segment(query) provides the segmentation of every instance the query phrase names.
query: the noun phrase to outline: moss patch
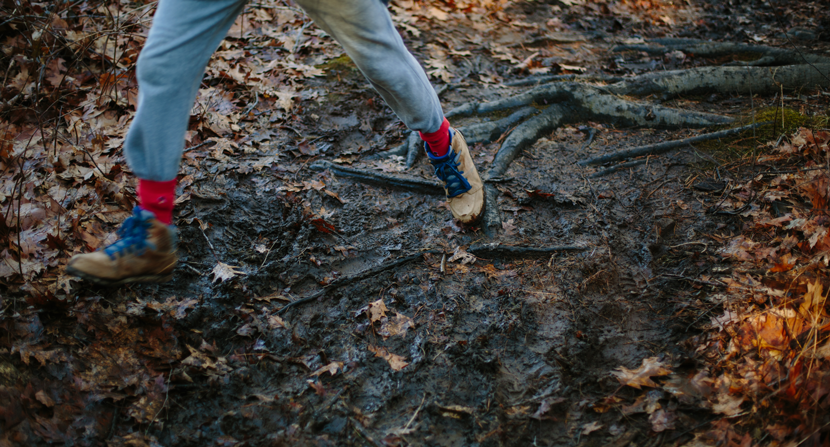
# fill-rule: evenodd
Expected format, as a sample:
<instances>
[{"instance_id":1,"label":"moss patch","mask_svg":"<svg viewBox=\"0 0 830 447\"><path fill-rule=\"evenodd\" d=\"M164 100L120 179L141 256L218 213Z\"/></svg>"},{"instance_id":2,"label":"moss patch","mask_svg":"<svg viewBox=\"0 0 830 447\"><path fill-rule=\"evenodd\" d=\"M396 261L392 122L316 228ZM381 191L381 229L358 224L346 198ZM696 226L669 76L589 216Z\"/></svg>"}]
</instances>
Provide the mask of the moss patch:
<instances>
[{"instance_id":1,"label":"moss patch","mask_svg":"<svg viewBox=\"0 0 830 447\"><path fill-rule=\"evenodd\" d=\"M316 68L325 70L327 76L332 76L344 72L354 72L358 71L357 67L349 56L344 54L344 55L338 57L321 64L315 66Z\"/></svg>"},{"instance_id":2,"label":"moss patch","mask_svg":"<svg viewBox=\"0 0 830 447\"><path fill-rule=\"evenodd\" d=\"M775 140L782 134L790 134L799 128L803 127L815 129L826 127L830 119L825 115L805 115L791 108L784 108L782 113L781 107L768 107L755 112L754 120L751 112L747 113L734 123L715 130L719 130L747 125L753 122L761 122L768 121L772 123L726 138L700 143L696 145L699 149L708 151L714 156L725 161L730 161L748 156L760 155L759 148L763 147L763 143Z\"/></svg>"}]
</instances>

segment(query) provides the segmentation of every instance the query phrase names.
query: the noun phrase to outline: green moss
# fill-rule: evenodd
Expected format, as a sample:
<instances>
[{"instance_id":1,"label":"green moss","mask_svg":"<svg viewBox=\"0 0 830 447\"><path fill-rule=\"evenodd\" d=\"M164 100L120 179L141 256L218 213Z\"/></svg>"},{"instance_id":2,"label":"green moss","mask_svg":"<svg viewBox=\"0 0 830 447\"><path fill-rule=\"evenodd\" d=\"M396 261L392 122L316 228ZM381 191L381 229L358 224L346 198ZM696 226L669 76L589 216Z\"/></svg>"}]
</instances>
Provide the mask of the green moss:
<instances>
[{"instance_id":1,"label":"green moss","mask_svg":"<svg viewBox=\"0 0 830 447\"><path fill-rule=\"evenodd\" d=\"M335 75L339 72L351 71L355 72L359 70L349 56L345 54L341 56L328 61L322 64L316 65L315 67L326 71L327 76Z\"/></svg>"},{"instance_id":2,"label":"green moss","mask_svg":"<svg viewBox=\"0 0 830 447\"><path fill-rule=\"evenodd\" d=\"M767 121L771 123L752 130L748 130L731 137L699 143L695 146L710 153L716 158L726 162L749 156L755 156L760 155L767 142L776 140L781 134L791 134L800 127L813 128L819 128L826 127L828 123L828 116L824 115L807 116L791 108L784 108L782 113L781 107L770 107L757 110L754 115L749 111L741 116L734 124L711 130L714 131L743 126L755 122L763 122Z\"/></svg>"}]
</instances>

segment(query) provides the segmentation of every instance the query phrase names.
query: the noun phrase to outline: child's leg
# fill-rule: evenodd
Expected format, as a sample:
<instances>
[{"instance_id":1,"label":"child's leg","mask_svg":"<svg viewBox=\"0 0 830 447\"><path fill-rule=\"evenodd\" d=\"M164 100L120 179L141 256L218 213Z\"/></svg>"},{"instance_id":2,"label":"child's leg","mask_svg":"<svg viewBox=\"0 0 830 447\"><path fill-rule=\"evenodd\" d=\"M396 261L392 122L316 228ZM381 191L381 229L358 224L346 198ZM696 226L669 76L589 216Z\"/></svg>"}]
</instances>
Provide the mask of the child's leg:
<instances>
[{"instance_id":1,"label":"child's leg","mask_svg":"<svg viewBox=\"0 0 830 447\"><path fill-rule=\"evenodd\" d=\"M472 223L481 216L484 204L483 184L477 172L464 139L459 133L452 134L443 114L439 100L423 69L405 47L401 38L394 26L388 11L380 0L295 0L315 22L341 44L357 66L397 115L410 129L420 131L422 137L430 147L429 160L435 167L435 173L445 184L449 207L457 219L464 223Z\"/></svg>"},{"instance_id":2,"label":"child's leg","mask_svg":"<svg viewBox=\"0 0 830 447\"><path fill-rule=\"evenodd\" d=\"M393 24L386 8L380 0L295 0L318 25L338 41L373 86L408 128L424 132L435 132L440 128L444 119L439 100L424 71L413 56L408 51Z\"/></svg>"},{"instance_id":3,"label":"child's leg","mask_svg":"<svg viewBox=\"0 0 830 447\"><path fill-rule=\"evenodd\" d=\"M245 5L245 0L160 0L153 21L147 40L138 60L137 75L139 85L138 108L125 142L125 154L128 162L135 175L141 179L162 182L173 180L177 175L184 145L184 137L196 95L208 61Z\"/></svg>"},{"instance_id":4,"label":"child's leg","mask_svg":"<svg viewBox=\"0 0 830 447\"><path fill-rule=\"evenodd\" d=\"M125 155L130 166L139 179L138 194L142 209L136 208L134 215L126 220L119 231L119 240L100 251L72 256L67 266L67 272L99 284L114 285L131 282L170 281L177 260L175 227L169 226L173 207L175 181L184 145L184 138L192 106L208 60L244 6L244 0L160 0L149 35L138 61L139 105L125 142Z\"/></svg>"}]
</instances>

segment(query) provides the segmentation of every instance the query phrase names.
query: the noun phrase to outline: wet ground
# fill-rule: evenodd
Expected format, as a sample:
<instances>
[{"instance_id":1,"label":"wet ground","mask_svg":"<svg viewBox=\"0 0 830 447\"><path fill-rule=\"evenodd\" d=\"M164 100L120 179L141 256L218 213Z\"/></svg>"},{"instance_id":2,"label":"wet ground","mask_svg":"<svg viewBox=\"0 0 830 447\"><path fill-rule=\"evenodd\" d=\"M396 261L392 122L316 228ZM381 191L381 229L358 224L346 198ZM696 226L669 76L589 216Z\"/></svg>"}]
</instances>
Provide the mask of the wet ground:
<instances>
[{"instance_id":1,"label":"wet ground","mask_svg":"<svg viewBox=\"0 0 830 447\"><path fill-rule=\"evenodd\" d=\"M363 183L310 169L311 162L322 159L356 167L403 172L402 160L371 157L402 142L404 128L348 64L335 75L306 82L310 89L330 91L323 97L301 101L297 120L274 130L255 117L240 124L253 137L267 133L252 152L206 145L189 151L183 164L182 199L175 219L180 232L181 264L170 284L101 289L84 285L72 290L86 302L68 316L57 308L41 312L42 337L70 347L75 362L26 371L19 362L3 363L36 383L76 380L62 398L86 415L71 426L80 444L141 445L627 445L675 444L691 439L685 434L701 423L701 414L680 411L674 429L656 435L645 415L625 416L609 409L608 397L628 395L609 372L621 366L635 368L645 357L685 358L689 353L680 343L690 336L701 313L699 300L708 290L689 280L718 266L709 235L734 233L740 222L705 214L719 196L690 188L695 181L714 175L709 156L689 148L598 179L589 177L597 169L576 167L575 161L623 148L690 136L692 132L616 129L597 123L559 129L516 158L497 188L502 231L490 239L477 227L463 228L454 223L442 197ZM560 44L593 73L616 63L618 72L656 63L642 55L610 54L611 40L590 33L603 32L624 39L626 20L600 13L572 32L589 36L584 43ZM723 7L702 5L677 16L683 31L642 26L645 33L730 38L704 11ZM500 86L459 82L441 94L447 109L470 100L490 100L519 90ZM488 243L534 247L576 246L581 249L541 257L500 254L475 257L464 252L473 245ZM749 98L711 98L710 102L673 101L666 105L732 114L746 111ZM550 7L534 3L505 12L541 23L556 17ZM412 261L345 285L338 281L428 250ZM479 63L505 78L524 76L502 62L479 57ZM489 164L499 146L475 145L474 158L481 169ZM279 314L281 307L330 285L322 297ZM423 159L408 174L431 178ZM743 25L760 34L765 24L749 17ZM682 15L695 13L709 18L700 27ZM31 426L32 440L50 425ZM438 31L418 38L427 43Z\"/></svg>"}]
</instances>

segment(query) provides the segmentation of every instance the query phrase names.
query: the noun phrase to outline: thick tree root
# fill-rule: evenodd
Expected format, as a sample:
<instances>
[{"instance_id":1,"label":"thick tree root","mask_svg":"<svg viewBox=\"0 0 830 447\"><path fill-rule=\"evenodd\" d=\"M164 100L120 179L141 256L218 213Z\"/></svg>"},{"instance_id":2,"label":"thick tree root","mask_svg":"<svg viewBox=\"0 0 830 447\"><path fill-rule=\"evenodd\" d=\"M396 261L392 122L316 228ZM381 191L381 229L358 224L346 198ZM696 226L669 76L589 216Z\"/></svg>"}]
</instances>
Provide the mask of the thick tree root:
<instances>
[{"instance_id":1,"label":"thick tree root","mask_svg":"<svg viewBox=\"0 0 830 447\"><path fill-rule=\"evenodd\" d=\"M580 161L577 164L582 166L604 164L602 163L614 162L645 155L656 155L668 152L677 148L692 144L733 135L771 123L772 122L762 122L749 125L701 135L680 140L665 142L637 147L613 153Z\"/></svg>"},{"instance_id":2,"label":"thick tree root","mask_svg":"<svg viewBox=\"0 0 830 447\"><path fill-rule=\"evenodd\" d=\"M491 257L492 258L515 257L545 257L555 253L567 251L585 251L588 247L582 246L566 246L534 247L511 246L496 244L484 244L480 245L474 245L467 249L467 252L483 258Z\"/></svg>"},{"instance_id":3,"label":"thick tree root","mask_svg":"<svg viewBox=\"0 0 830 447\"><path fill-rule=\"evenodd\" d=\"M667 38L650 40L648 44L634 45L623 45L615 47L612 51L640 51L655 55L662 55L672 51L680 51L693 54L699 57L709 57L713 58L734 55L748 56L753 55L760 59L749 63L736 62L741 65L767 65L820 64L830 64L830 57L798 52L791 49L786 49L726 42L712 42L695 39Z\"/></svg>"},{"instance_id":4,"label":"thick tree root","mask_svg":"<svg viewBox=\"0 0 830 447\"><path fill-rule=\"evenodd\" d=\"M510 128L536 114L540 111L535 108L530 106L521 108L510 115L499 120L480 123L458 128L463 134L467 143L470 145L477 143L488 143L496 140L505 132Z\"/></svg>"},{"instance_id":5,"label":"thick tree root","mask_svg":"<svg viewBox=\"0 0 830 447\"><path fill-rule=\"evenodd\" d=\"M458 107L447 113L447 116L462 116L492 113L532 105L556 104L570 106L572 121L598 121L617 126L636 127L669 128L705 127L710 125L731 123L732 119L724 116L694 111L673 109L661 106L641 104L625 100L608 93L605 88L576 83L557 83L536 87L522 94L496 101L485 103L471 103Z\"/></svg>"},{"instance_id":6,"label":"thick tree root","mask_svg":"<svg viewBox=\"0 0 830 447\"><path fill-rule=\"evenodd\" d=\"M550 132L565 123L565 118L569 115L566 108L558 104L549 107L540 114L519 125L506 139L495 156L489 171L485 173L485 179L499 177L504 174L512 161L522 150L535 142L543 135Z\"/></svg>"},{"instance_id":7,"label":"thick tree root","mask_svg":"<svg viewBox=\"0 0 830 447\"><path fill-rule=\"evenodd\" d=\"M737 67L732 66L704 67L644 74L609 86L605 88L608 92L619 95L643 96L650 95L659 95L664 98L670 98L679 95L691 95L715 93L742 94L771 94L779 91L782 85L787 89L810 88L830 88L830 78L825 74L830 73L830 63L812 65L794 65L775 67L757 67L753 66Z\"/></svg>"},{"instance_id":8,"label":"thick tree root","mask_svg":"<svg viewBox=\"0 0 830 447\"><path fill-rule=\"evenodd\" d=\"M330 170L338 176L347 177L363 182L377 184L383 186L394 187L427 194L440 195L444 195L445 191L442 184L436 181L427 180L422 178L409 176L392 175L370 170L346 167L327 161L321 160L313 163L310 168L319 171Z\"/></svg>"},{"instance_id":9,"label":"thick tree root","mask_svg":"<svg viewBox=\"0 0 830 447\"><path fill-rule=\"evenodd\" d=\"M417 132L413 131L409 135L404 144L406 148L406 163L405 165L406 169L410 169L424 152L424 143Z\"/></svg>"},{"instance_id":10,"label":"thick tree root","mask_svg":"<svg viewBox=\"0 0 830 447\"><path fill-rule=\"evenodd\" d=\"M530 77L506 83L504 85L513 87L514 86L535 86L551 82L564 81L600 82L609 83L615 83L624 80L625 78L600 74L585 74L583 75L570 74L566 75L553 75Z\"/></svg>"},{"instance_id":11,"label":"thick tree root","mask_svg":"<svg viewBox=\"0 0 830 447\"><path fill-rule=\"evenodd\" d=\"M485 197L485 203L484 214L482 217L481 227L487 237L491 238L495 237L502 228L502 223L497 201L498 193L497 189L493 186L485 183L484 187Z\"/></svg>"}]
</instances>

